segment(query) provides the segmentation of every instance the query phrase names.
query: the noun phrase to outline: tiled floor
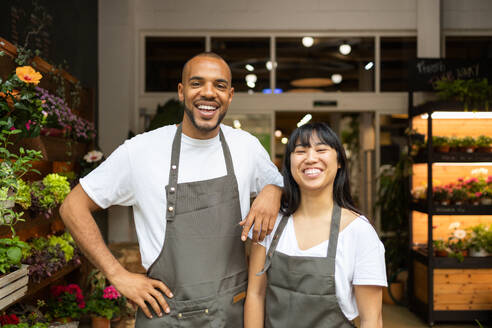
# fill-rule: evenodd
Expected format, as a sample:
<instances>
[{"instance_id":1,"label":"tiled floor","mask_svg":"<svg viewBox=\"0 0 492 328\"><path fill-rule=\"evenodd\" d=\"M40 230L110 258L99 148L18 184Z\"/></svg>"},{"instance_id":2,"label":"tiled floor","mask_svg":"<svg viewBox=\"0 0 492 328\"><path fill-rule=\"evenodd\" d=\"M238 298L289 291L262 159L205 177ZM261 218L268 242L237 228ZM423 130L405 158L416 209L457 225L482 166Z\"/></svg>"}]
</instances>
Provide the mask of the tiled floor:
<instances>
[{"instance_id":1,"label":"tiled floor","mask_svg":"<svg viewBox=\"0 0 492 328\"><path fill-rule=\"evenodd\" d=\"M410 328L429 327L425 322L411 312L405 307L394 305L389 305L383 304L383 318L384 328ZM479 324L435 324L434 327L441 328L477 328Z\"/></svg>"}]
</instances>

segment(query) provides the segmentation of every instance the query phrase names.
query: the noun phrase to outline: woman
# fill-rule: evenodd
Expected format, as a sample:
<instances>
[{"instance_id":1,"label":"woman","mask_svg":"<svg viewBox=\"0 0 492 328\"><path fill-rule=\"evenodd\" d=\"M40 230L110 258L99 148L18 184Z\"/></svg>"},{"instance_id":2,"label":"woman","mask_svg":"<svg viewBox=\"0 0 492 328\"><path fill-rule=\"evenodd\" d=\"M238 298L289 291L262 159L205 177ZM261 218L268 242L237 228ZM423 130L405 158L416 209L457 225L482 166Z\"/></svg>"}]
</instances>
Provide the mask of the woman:
<instances>
[{"instance_id":1,"label":"woman","mask_svg":"<svg viewBox=\"0 0 492 328\"><path fill-rule=\"evenodd\" d=\"M382 286L387 286L384 259L384 248L371 224L353 205L349 187L347 161L343 147L334 132L324 123L314 123L301 126L293 132L287 144L283 167L284 191L281 210L273 232L261 243L252 245L250 261L249 282L245 307L245 328L270 327L310 327L353 327L352 320L360 315L361 327L382 327Z\"/></svg>"}]
</instances>

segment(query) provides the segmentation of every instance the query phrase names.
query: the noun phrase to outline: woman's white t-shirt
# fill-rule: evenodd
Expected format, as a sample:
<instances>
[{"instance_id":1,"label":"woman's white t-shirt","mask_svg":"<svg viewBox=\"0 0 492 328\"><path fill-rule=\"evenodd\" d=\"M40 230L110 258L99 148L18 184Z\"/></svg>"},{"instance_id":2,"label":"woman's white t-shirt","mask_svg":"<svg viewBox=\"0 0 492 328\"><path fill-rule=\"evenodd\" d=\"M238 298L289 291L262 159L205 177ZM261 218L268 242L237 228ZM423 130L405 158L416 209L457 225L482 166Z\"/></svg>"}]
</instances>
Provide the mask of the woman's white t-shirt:
<instances>
[{"instance_id":1,"label":"woman's white t-shirt","mask_svg":"<svg viewBox=\"0 0 492 328\"><path fill-rule=\"evenodd\" d=\"M364 216L359 216L339 233L335 265L335 279L336 295L341 309L347 319L352 320L358 316L358 312L353 285L368 285L387 286L384 252L384 247L373 227ZM304 251L299 248L295 233L293 216L290 216L278 243L276 250L287 255L292 256L327 257L328 240ZM267 253L274 235L282 216L279 214L273 231L260 244L265 247Z\"/></svg>"}]
</instances>

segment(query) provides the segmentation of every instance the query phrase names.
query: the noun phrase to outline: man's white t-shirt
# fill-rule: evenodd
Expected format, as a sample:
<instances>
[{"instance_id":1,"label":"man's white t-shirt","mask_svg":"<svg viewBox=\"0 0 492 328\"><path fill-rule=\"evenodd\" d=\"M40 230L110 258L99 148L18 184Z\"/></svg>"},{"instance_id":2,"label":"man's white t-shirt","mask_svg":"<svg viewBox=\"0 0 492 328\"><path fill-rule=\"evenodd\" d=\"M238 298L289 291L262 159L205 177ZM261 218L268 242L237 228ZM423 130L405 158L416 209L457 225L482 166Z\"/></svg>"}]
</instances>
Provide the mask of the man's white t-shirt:
<instances>
[{"instance_id":1,"label":"man's white t-shirt","mask_svg":"<svg viewBox=\"0 0 492 328\"><path fill-rule=\"evenodd\" d=\"M335 264L335 285L337 299L341 309L348 320L352 320L358 316L358 312L353 285L368 285L387 286L384 252L384 247L375 230L364 216L359 216L339 233ZM290 216L278 243L276 250L290 256L321 257L327 257L328 240L306 250L300 250L295 233L293 216ZM260 243L268 251L272 242L274 234L282 217L279 213L273 232Z\"/></svg>"},{"instance_id":2,"label":"man's white t-shirt","mask_svg":"<svg viewBox=\"0 0 492 328\"><path fill-rule=\"evenodd\" d=\"M81 186L91 199L100 207L104 209L112 205L132 206L143 266L147 269L159 255L164 243L166 227L166 195L165 188L168 183L170 167L172 145L177 126L171 125L138 135L127 141L116 149L100 166L80 181ZM258 193L268 184L283 186L283 180L275 165L271 162L268 154L256 138L244 131L220 125L230 150L239 191L242 218L248 214L250 205L250 196ZM224 156L219 136L205 140L192 139L183 134L182 138L178 174L178 183L182 183L207 180L227 175Z\"/></svg>"}]
</instances>

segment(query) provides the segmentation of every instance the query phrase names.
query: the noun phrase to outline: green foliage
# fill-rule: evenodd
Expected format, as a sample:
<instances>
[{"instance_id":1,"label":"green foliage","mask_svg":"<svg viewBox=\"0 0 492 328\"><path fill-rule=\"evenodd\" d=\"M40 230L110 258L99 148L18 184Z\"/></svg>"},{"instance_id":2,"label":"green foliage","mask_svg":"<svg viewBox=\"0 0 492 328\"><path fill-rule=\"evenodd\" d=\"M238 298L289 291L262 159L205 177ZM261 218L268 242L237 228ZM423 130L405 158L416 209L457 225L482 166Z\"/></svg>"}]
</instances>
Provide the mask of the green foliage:
<instances>
[{"instance_id":1,"label":"green foliage","mask_svg":"<svg viewBox=\"0 0 492 328\"><path fill-rule=\"evenodd\" d=\"M117 299L107 299L103 297L104 293L102 288L97 288L90 294L88 299L86 308L88 313L94 315L104 317L108 319L111 319L116 317L120 314L122 306L122 302L127 302L122 295Z\"/></svg>"},{"instance_id":2,"label":"green foliage","mask_svg":"<svg viewBox=\"0 0 492 328\"><path fill-rule=\"evenodd\" d=\"M476 108L482 107L488 110L489 104L492 97L492 86L488 84L488 79L476 80L471 79L469 80L463 80L459 79L453 80L447 79L443 79L436 82L435 89L442 100L456 100L463 103L466 111L469 107Z\"/></svg>"},{"instance_id":3,"label":"green foliage","mask_svg":"<svg viewBox=\"0 0 492 328\"><path fill-rule=\"evenodd\" d=\"M472 248L477 251L484 250L489 253L492 253L492 225L488 226L484 224L481 224L468 228L469 233L471 234L471 238L469 240L469 244L470 248Z\"/></svg>"},{"instance_id":4,"label":"green foliage","mask_svg":"<svg viewBox=\"0 0 492 328\"><path fill-rule=\"evenodd\" d=\"M484 135L480 135L477 139L476 141L476 145L479 147L489 147L492 143L492 138L488 136Z\"/></svg>"},{"instance_id":5,"label":"green foliage","mask_svg":"<svg viewBox=\"0 0 492 328\"><path fill-rule=\"evenodd\" d=\"M433 136L432 139L432 144L434 147L438 147L442 146L449 145L449 138L442 136Z\"/></svg>"},{"instance_id":6,"label":"green foliage","mask_svg":"<svg viewBox=\"0 0 492 328\"><path fill-rule=\"evenodd\" d=\"M62 237L53 236L49 237L48 245L51 246L56 247L54 246L59 245L62 251L63 251L65 255L65 259L68 263L73 257L74 253L74 248L71 243L64 238Z\"/></svg>"},{"instance_id":7,"label":"green foliage","mask_svg":"<svg viewBox=\"0 0 492 328\"><path fill-rule=\"evenodd\" d=\"M457 144L461 147L470 147L475 145L475 139L469 136L465 136L467 137L461 138L459 140L459 144Z\"/></svg>"},{"instance_id":8,"label":"green foliage","mask_svg":"<svg viewBox=\"0 0 492 328\"><path fill-rule=\"evenodd\" d=\"M17 192L15 196L15 202L20 205L21 205L23 209L28 209L31 205L31 188L29 184L24 182L22 179L18 179L17 182Z\"/></svg>"},{"instance_id":9,"label":"green foliage","mask_svg":"<svg viewBox=\"0 0 492 328\"><path fill-rule=\"evenodd\" d=\"M155 115L151 121L147 130L147 132L161 127L167 125L176 124L181 122L183 118L184 112L184 105L179 101L175 99L170 99L163 105L158 104L157 110Z\"/></svg>"},{"instance_id":10,"label":"green foliage","mask_svg":"<svg viewBox=\"0 0 492 328\"><path fill-rule=\"evenodd\" d=\"M19 267L21 263L23 251L29 249L29 245L21 240L16 236L12 238L4 238L0 239L0 273L4 274L9 272L13 267Z\"/></svg>"},{"instance_id":11,"label":"green foliage","mask_svg":"<svg viewBox=\"0 0 492 328\"><path fill-rule=\"evenodd\" d=\"M66 176L62 176L55 173L47 175L42 181L45 188L44 191L52 195L56 203L61 204L70 191L70 185L68 181Z\"/></svg>"},{"instance_id":12,"label":"green foliage","mask_svg":"<svg viewBox=\"0 0 492 328\"><path fill-rule=\"evenodd\" d=\"M48 328L50 325L48 323L36 322L38 323L30 324L26 323L12 324L3 325L2 328Z\"/></svg>"}]
</instances>

